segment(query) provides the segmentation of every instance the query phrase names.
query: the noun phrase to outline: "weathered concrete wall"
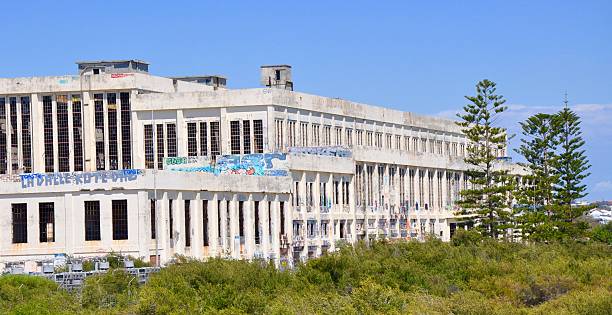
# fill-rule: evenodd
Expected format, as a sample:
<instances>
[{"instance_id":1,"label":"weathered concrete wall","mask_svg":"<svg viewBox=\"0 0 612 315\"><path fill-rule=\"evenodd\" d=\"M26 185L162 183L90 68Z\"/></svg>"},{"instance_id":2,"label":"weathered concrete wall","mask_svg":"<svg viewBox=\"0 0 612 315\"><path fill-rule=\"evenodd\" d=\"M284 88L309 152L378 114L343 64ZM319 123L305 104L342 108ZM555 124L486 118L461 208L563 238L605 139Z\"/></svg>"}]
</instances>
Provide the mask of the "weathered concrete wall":
<instances>
[{"instance_id":1,"label":"weathered concrete wall","mask_svg":"<svg viewBox=\"0 0 612 315\"><path fill-rule=\"evenodd\" d=\"M163 93L180 92L207 91L213 91L212 87L201 84L181 81L177 81L175 85L172 79L139 73L131 73L127 74L110 74L88 75L81 76L75 75L38 77L10 78L0 78L0 95L15 94L50 93L74 92L83 91L127 90L140 90Z\"/></svg>"}]
</instances>

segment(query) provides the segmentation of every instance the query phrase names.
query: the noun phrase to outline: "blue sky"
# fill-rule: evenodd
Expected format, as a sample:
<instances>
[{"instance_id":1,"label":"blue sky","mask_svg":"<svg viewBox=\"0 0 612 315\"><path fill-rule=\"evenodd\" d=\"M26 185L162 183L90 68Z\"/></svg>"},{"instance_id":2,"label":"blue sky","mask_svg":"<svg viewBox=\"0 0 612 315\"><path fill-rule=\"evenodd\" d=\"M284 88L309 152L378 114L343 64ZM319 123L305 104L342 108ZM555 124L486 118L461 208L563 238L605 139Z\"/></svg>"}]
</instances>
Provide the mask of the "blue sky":
<instances>
[{"instance_id":1,"label":"blue sky","mask_svg":"<svg viewBox=\"0 0 612 315\"><path fill-rule=\"evenodd\" d=\"M465 103L463 96L473 94L476 81L487 78L498 83L498 91L506 97L511 109L500 122L516 132L519 121L538 111L553 111L560 107L566 89L571 104L582 117L592 175L587 180L591 199L612 199L612 79L612 1L336 1L277 1L63 1L4 1L3 27L0 34L4 44L0 54L0 77L67 74L75 72L74 61L90 59L137 58L150 61L152 73L162 75L224 74L231 88L255 87L258 83L258 67L263 64L285 63L293 65L296 90L390 107L419 113L452 117Z\"/></svg>"}]
</instances>

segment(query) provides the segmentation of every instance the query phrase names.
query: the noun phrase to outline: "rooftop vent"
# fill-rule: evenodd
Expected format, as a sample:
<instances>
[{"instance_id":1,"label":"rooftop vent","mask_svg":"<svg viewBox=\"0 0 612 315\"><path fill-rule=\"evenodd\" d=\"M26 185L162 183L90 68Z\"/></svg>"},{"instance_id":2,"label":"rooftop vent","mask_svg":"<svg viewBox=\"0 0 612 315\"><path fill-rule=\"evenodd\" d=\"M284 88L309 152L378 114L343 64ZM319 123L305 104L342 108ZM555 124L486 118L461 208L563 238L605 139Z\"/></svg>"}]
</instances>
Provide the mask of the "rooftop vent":
<instances>
[{"instance_id":1,"label":"rooftop vent","mask_svg":"<svg viewBox=\"0 0 612 315\"><path fill-rule=\"evenodd\" d=\"M88 75L92 74L95 75L105 73L117 74L126 73L148 73L149 63L141 60L129 59L131 60L110 60L88 61L77 61L79 75Z\"/></svg>"},{"instance_id":2,"label":"rooftop vent","mask_svg":"<svg viewBox=\"0 0 612 315\"><path fill-rule=\"evenodd\" d=\"M176 77L172 77L172 79L182 81L197 83L203 84L214 87L216 89L222 89L226 88L227 78L219 75L206 75L202 76L194 76Z\"/></svg>"},{"instance_id":3,"label":"rooftop vent","mask_svg":"<svg viewBox=\"0 0 612 315\"><path fill-rule=\"evenodd\" d=\"M273 88L278 88L293 91L293 85L291 69L291 65L265 65L261 67L261 79L260 81L261 85Z\"/></svg>"}]
</instances>

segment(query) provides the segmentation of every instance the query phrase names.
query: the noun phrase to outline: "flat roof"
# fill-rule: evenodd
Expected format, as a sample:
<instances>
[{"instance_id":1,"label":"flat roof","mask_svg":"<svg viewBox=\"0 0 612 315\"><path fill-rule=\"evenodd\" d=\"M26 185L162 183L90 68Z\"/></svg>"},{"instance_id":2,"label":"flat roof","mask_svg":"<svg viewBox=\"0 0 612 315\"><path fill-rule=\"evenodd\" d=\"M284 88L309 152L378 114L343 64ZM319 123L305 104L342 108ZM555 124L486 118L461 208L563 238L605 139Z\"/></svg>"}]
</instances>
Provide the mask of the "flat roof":
<instances>
[{"instance_id":1,"label":"flat roof","mask_svg":"<svg viewBox=\"0 0 612 315\"><path fill-rule=\"evenodd\" d=\"M227 79L227 77L220 75L195 75L193 76L179 76L169 77L172 79L194 79L207 78L216 77L220 78Z\"/></svg>"},{"instance_id":2,"label":"flat roof","mask_svg":"<svg viewBox=\"0 0 612 315\"><path fill-rule=\"evenodd\" d=\"M125 59L123 60L104 60L84 61L77 61L74 63L79 64L88 64L107 63L117 63L132 62L144 64L149 65L149 63L145 61L136 59Z\"/></svg>"},{"instance_id":3,"label":"flat roof","mask_svg":"<svg viewBox=\"0 0 612 315\"><path fill-rule=\"evenodd\" d=\"M283 64L279 65L263 65L259 68L271 68L280 67L291 68L291 66L286 64Z\"/></svg>"}]
</instances>

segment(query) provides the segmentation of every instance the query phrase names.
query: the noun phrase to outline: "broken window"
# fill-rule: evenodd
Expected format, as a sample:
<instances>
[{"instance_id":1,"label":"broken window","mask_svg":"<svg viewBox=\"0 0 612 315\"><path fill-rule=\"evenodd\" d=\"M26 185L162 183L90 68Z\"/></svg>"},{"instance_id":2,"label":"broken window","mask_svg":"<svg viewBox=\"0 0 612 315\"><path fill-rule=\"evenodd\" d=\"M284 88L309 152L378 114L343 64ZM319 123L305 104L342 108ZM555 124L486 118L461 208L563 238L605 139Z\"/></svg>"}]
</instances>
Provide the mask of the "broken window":
<instances>
[{"instance_id":1,"label":"broken window","mask_svg":"<svg viewBox=\"0 0 612 315\"><path fill-rule=\"evenodd\" d=\"M209 246L209 231L208 210L208 200L203 200L203 245L205 246Z\"/></svg>"},{"instance_id":2,"label":"broken window","mask_svg":"<svg viewBox=\"0 0 612 315\"><path fill-rule=\"evenodd\" d=\"M151 230L150 231L151 235L151 239L156 239L156 219L157 221L156 214L156 201L157 200L154 199L150 200L150 226Z\"/></svg>"},{"instance_id":3,"label":"broken window","mask_svg":"<svg viewBox=\"0 0 612 315\"><path fill-rule=\"evenodd\" d=\"M5 98L0 98L0 174L7 174L7 151L6 122L6 109Z\"/></svg>"},{"instance_id":4,"label":"broken window","mask_svg":"<svg viewBox=\"0 0 612 315\"><path fill-rule=\"evenodd\" d=\"M28 204L24 203L11 204L12 210L12 243L16 244L19 243L27 243L27 205Z\"/></svg>"},{"instance_id":5,"label":"broken window","mask_svg":"<svg viewBox=\"0 0 612 315\"><path fill-rule=\"evenodd\" d=\"M169 227L169 238L172 240L174 237L174 229L173 225L174 221L173 214L173 201L172 199L168 199L168 209Z\"/></svg>"},{"instance_id":6,"label":"broken window","mask_svg":"<svg viewBox=\"0 0 612 315\"><path fill-rule=\"evenodd\" d=\"M254 228L255 240L255 244L257 245L261 244L260 237L260 226L259 205L259 201L254 201Z\"/></svg>"},{"instance_id":7,"label":"broken window","mask_svg":"<svg viewBox=\"0 0 612 315\"><path fill-rule=\"evenodd\" d=\"M45 172L54 172L54 145L53 136L54 132L53 127L53 121L52 96L43 96L43 106L44 144L44 152L45 168Z\"/></svg>"},{"instance_id":8,"label":"broken window","mask_svg":"<svg viewBox=\"0 0 612 315\"><path fill-rule=\"evenodd\" d=\"M255 153L263 153L263 125L262 120L255 120L253 121L254 145L254 149Z\"/></svg>"},{"instance_id":9,"label":"broken window","mask_svg":"<svg viewBox=\"0 0 612 315\"><path fill-rule=\"evenodd\" d=\"M176 125L173 123L168 123L170 124L166 124L167 148L167 156L170 157L176 157L177 155L177 144Z\"/></svg>"},{"instance_id":10,"label":"broken window","mask_svg":"<svg viewBox=\"0 0 612 315\"><path fill-rule=\"evenodd\" d=\"M39 203L39 226L40 236L39 240L42 244L42 242L54 242L54 203L50 202L44 203Z\"/></svg>"},{"instance_id":11,"label":"broken window","mask_svg":"<svg viewBox=\"0 0 612 315\"><path fill-rule=\"evenodd\" d=\"M128 221L127 200L112 200L112 226L113 240L128 240Z\"/></svg>"},{"instance_id":12,"label":"broken window","mask_svg":"<svg viewBox=\"0 0 612 315\"><path fill-rule=\"evenodd\" d=\"M30 97L26 96L21 97L21 129L23 164L23 172L28 173L32 172L32 157L31 134L31 118Z\"/></svg>"},{"instance_id":13,"label":"broken window","mask_svg":"<svg viewBox=\"0 0 612 315\"><path fill-rule=\"evenodd\" d=\"M191 227L190 229L191 222L190 201L191 200L185 200L184 203L184 218L185 238L185 246L190 248L191 244Z\"/></svg>"},{"instance_id":14,"label":"broken window","mask_svg":"<svg viewBox=\"0 0 612 315\"><path fill-rule=\"evenodd\" d=\"M149 124L145 124L147 125L144 125L144 142L145 164L145 168L150 169L154 168L154 156L153 133L153 125Z\"/></svg>"},{"instance_id":15,"label":"broken window","mask_svg":"<svg viewBox=\"0 0 612 315\"><path fill-rule=\"evenodd\" d=\"M251 148L250 127L250 121L245 119L242 123L243 127L242 132L243 130L243 153L246 154L250 154L251 152Z\"/></svg>"},{"instance_id":16,"label":"broken window","mask_svg":"<svg viewBox=\"0 0 612 315\"><path fill-rule=\"evenodd\" d=\"M190 122L188 123L187 124L187 150L188 156L197 156L198 152L197 147L197 124L194 122Z\"/></svg>"},{"instance_id":17,"label":"broken window","mask_svg":"<svg viewBox=\"0 0 612 315\"><path fill-rule=\"evenodd\" d=\"M81 99L80 95L72 95L72 114L73 126L72 130L73 134L73 153L74 171L83 171L83 146L82 135L83 131L82 126L82 112Z\"/></svg>"},{"instance_id":18,"label":"broken window","mask_svg":"<svg viewBox=\"0 0 612 315\"><path fill-rule=\"evenodd\" d=\"M70 163L69 161L70 157L69 134L69 126L68 122L69 118L68 111L68 99L67 95L58 95L56 98L56 107L57 129L58 160L59 164L59 172L66 172L70 171Z\"/></svg>"},{"instance_id":19,"label":"broken window","mask_svg":"<svg viewBox=\"0 0 612 315\"><path fill-rule=\"evenodd\" d=\"M163 169L163 161L165 154L164 129L164 125L162 124L157 124L156 129L156 134L157 156L157 168L159 169Z\"/></svg>"},{"instance_id":20,"label":"broken window","mask_svg":"<svg viewBox=\"0 0 612 315\"><path fill-rule=\"evenodd\" d=\"M231 144L230 150L231 148L231 154L240 154L241 149L240 140L240 121L235 120L237 121L230 121L230 138Z\"/></svg>"},{"instance_id":21,"label":"broken window","mask_svg":"<svg viewBox=\"0 0 612 315\"><path fill-rule=\"evenodd\" d=\"M208 154L208 149L207 128L207 122L200 122L200 131L199 129L200 135L199 133L200 139L200 155L203 156L207 156Z\"/></svg>"},{"instance_id":22,"label":"broken window","mask_svg":"<svg viewBox=\"0 0 612 315\"><path fill-rule=\"evenodd\" d=\"M94 241L101 240L100 225L100 201L84 201L85 223L85 241Z\"/></svg>"},{"instance_id":23,"label":"broken window","mask_svg":"<svg viewBox=\"0 0 612 315\"><path fill-rule=\"evenodd\" d=\"M94 94L94 117L95 133L96 155L96 170L105 170L105 143L104 136L105 132L104 119L103 94Z\"/></svg>"},{"instance_id":24,"label":"broken window","mask_svg":"<svg viewBox=\"0 0 612 315\"><path fill-rule=\"evenodd\" d=\"M118 170L118 143L117 120L117 114L116 93L108 93L107 96L107 104L108 112L107 112L109 148L109 169L114 170Z\"/></svg>"},{"instance_id":25,"label":"broken window","mask_svg":"<svg viewBox=\"0 0 612 315\"><path fill-rule=\"evenodd\" d=\"M131 115L130 92L120 92L121 114L121 127L122 159L123 169L129 169L132 167L131 158Z\"/></svg>"},{"instance_id":26,"label":"broken window","mask_svg":"<svg viewBox=\"0 0 612 315\"><path fill-rule=\"evenodd\" d=\"M219 122L217 121L212 121L214 122L210 122L211 144L211 157L214 161L219 154L220 156L220 135Z\"/></svg>"},{"instance_id":27,"label":"broken window","mask_svg":"<svg viewBox=\"0 0 612 315\"><path fill-rule=\"evenodd\" d=\"M277 150L282 150L283 146L283 138L284 140L283 133L283 120L279 119L276 119L275 122L276 145L276 147Z\"/></svg>"},{"instance_id":28,"label":"broken window","mask_svg":"<svg viewBox=\"0 0 612 315\"><path fill-rule=\"evenodd\" d=\"M17 114L17 97L9 97L10 111L10 115L11 137L11 168L14 173L19 169L18 150L18 128L17 123L18 119Z\"/></svg>"}]
</instances>

